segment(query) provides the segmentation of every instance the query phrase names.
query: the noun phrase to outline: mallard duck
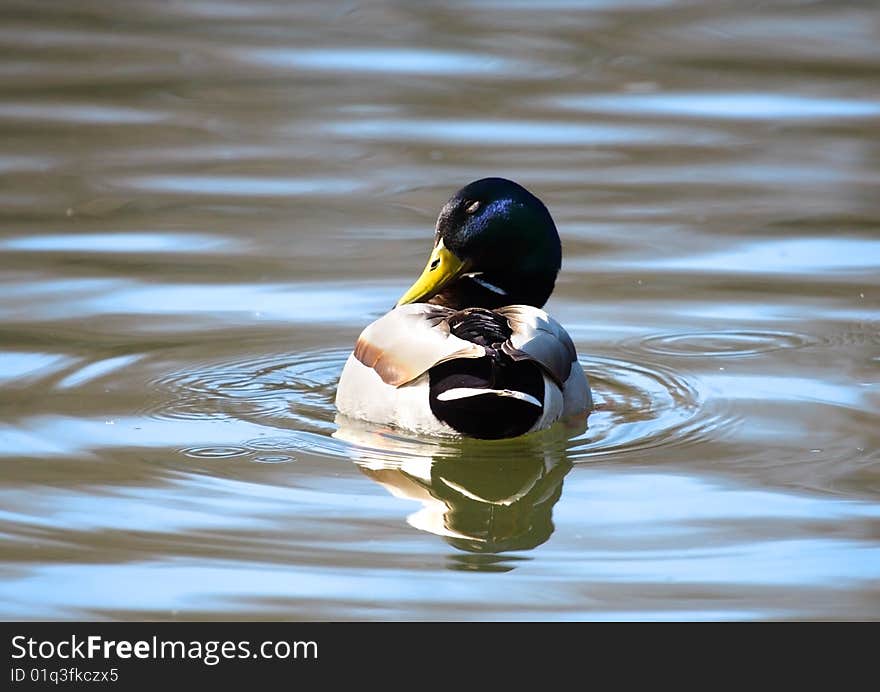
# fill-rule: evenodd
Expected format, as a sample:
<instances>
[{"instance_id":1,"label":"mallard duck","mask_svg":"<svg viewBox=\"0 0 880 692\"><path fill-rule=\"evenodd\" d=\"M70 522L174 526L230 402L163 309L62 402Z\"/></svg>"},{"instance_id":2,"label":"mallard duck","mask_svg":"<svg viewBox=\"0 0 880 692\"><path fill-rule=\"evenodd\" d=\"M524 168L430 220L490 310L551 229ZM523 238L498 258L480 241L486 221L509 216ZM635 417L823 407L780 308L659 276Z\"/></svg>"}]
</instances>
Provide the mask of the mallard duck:
<instances>
[{"instance_id":1,"label":"mallard duck","mask_svg":"<svg viewBox=\"0 0 880 692\"><path fill-rule=\"evenodd\" d=\"M436 226L433 250L423 273L390 311L364 329L342 371L335 404L342 415L424 434L492 439L512 437L549 427L561 418L584 416L592 406L591 392L571 339L561 325L541 309L551 295L561 263L561 241L549 211L539 199L517 183L503 178L485 178L464 186L442 208Z\"/></svg>"}]
</instances>

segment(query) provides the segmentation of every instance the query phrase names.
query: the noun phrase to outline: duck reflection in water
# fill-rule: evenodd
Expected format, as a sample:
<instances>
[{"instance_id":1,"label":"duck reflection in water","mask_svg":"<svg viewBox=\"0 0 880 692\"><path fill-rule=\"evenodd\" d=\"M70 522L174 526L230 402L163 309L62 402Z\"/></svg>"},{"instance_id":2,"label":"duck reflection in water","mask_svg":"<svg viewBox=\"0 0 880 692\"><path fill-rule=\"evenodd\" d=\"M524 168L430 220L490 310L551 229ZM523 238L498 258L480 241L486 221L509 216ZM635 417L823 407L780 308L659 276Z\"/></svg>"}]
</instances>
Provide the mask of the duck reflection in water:
<instances>
[{"instance_id":1,"label":"duck reflection in water","mask_svg":"<svg viewBox=\"0 0 880 692\"><path fill-rule=\"evenodd\" d=\"M422 508L407 517L407 523L415 528L441 536L451 545L463 551L486 554L532 549L548 540L553 532L552 509L561 496L564 478L572 466L566 455L566 442L585 428L577 430L561 425L548 431L506 441L489 442L472 440L422 441L397 437L393 430L369 428L363 423L338 416L335 437L352 444L349 453L362 472L398 498L421 502Z\"/></svg>"}]
</instances>

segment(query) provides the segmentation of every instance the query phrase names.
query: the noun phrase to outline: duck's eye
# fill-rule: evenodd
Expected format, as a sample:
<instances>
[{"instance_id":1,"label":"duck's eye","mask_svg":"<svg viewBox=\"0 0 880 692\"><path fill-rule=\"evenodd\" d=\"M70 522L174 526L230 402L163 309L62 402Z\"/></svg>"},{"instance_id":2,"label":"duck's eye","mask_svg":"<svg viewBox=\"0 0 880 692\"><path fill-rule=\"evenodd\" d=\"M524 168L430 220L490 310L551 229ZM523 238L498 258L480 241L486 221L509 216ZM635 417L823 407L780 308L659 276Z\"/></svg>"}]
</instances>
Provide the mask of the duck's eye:
<instances>
[{"instance_id":1,"label":"duck's eye","mask_svg":"<svg viewBox=\"0 0 880 692\"><path fill-rule=\"evenodd\" d=\"M481 206L481 202L478 200L473 202L471 202L465 209L466 214L473 214L477 212Z\"/></svg>"}]
</instances>

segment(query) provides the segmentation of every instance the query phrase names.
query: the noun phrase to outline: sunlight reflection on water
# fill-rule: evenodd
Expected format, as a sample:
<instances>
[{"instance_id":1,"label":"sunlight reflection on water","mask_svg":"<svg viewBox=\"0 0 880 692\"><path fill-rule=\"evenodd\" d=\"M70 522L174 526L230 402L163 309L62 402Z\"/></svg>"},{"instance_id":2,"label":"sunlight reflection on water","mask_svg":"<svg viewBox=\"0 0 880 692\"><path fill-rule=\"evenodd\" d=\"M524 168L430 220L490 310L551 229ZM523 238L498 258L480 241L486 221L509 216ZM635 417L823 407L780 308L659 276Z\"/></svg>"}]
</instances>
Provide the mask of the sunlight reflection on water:
<instances>
[{"instance_id":1,"label":"sunlight reflection on water","mask_svg":"<svg viewBox=\"0 0 880 692\"><path fill-rule=\"evenodd\" d=\"M33 618L512 619L880 619L878 604L880 263L876 149L879 111L874 7L772 3L761 8L672 2L461 3L454 12L435 4L359 5L330 13L325 3L88 3L74 14L62 4L11 12L0 29L4 184L0 190L0 434L4 616ZM390 307L424 264L439 207L462 184L489 174L516 178L547 202L563 238L564 264L548 309L570 331L598 402L587 424L496 443L419 439L379 426L353 426L337 419L333 401L339 372L361 328Z\"/></svg>"}]
</instances>

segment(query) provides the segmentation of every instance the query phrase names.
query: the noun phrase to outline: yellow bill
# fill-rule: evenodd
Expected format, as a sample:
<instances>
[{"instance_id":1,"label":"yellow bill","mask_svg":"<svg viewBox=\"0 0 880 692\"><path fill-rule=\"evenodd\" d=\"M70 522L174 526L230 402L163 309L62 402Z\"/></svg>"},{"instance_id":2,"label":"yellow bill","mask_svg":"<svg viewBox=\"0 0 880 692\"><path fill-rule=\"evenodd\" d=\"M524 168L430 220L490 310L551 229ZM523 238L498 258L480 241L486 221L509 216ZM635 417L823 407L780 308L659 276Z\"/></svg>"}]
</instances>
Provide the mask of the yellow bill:
<instances>
[{"instance_id":1,"label":"yellow bill","mask_svg":"<svg viewBox=\"0 0 880 692\"><path fill-rule=\"evenodd\" d=\"M446 248L442 238L432 252L428 262L420 277L398 301L396 306L422 301L431 297L467 269L467 262L463 262L454 254Z\"/></svg>"}]
</instances>

